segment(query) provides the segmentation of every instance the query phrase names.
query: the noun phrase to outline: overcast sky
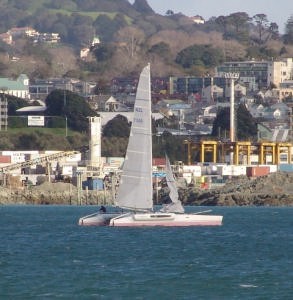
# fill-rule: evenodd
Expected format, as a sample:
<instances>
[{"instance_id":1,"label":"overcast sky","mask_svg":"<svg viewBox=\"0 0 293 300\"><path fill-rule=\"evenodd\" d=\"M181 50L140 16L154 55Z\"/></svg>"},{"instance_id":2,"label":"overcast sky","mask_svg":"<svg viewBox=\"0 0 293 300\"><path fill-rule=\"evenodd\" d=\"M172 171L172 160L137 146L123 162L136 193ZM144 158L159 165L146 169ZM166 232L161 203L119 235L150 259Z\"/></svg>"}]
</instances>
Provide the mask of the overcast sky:
<instances>
[{"instance_id":1,"label":"overcast sky","mask_svg":"<svg viewBox=\"0 0 293 300\"><path fill-rule=\"evenodd\" d=\"M239 12L247 12L250 17L260 13L267 15L269 22L274 22L278 24L280 33L284 33L285 24L290 16L293 15L293 0L147 0L148 3L155 12L164 15L168 9L173 10L174 13L182 12L184 14L188 16L200 15L207 20L213 16L218 16L222 15L226 16L232 13ZM133 4L133 0L129 1Z\"/></svg>"}]
</instances>

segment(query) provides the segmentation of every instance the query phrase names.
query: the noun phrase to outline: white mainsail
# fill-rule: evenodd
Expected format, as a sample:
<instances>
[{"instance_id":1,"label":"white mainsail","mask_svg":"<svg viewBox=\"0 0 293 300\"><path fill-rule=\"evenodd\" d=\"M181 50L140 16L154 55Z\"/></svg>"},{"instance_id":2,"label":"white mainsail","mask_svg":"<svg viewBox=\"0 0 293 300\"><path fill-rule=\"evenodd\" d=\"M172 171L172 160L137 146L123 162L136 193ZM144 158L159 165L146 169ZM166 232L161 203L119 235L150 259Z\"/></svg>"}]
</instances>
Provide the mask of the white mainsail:
<instances>
[{"instance_id":1,"label":"white mainsail","mask_svg":"<svg viewBox=\"0 0 293 300\"><path fill-rule=\"evenodd\" d=\"M163 211L166 212L184 213L184 209L180 200L179 199L178 190L176 185L176 181L174 177L174 175L172 171L170 162L168 157L166 154L166 180L169 190L170 190L169 194L170 200L171 198L172 203L165 205L164 204Z\"/></svg>"},{"instance_id":2,"label":"white mainsail","mask_svg":"<svg viewBox=\"0 0 293 300\"><path fill-rule=\"evenodd\" d=\"M150 65L147 65L143 70L140 75L136 96L134 109L134 113L126 155L123 167L123 172L120 180L120 184L117 192L116 205L120 207L135 210L150 210L153 206L153 202L152 198L153 194L152 179L152 145L151 114L151 94Z\"/></svg>"}]
</instances>

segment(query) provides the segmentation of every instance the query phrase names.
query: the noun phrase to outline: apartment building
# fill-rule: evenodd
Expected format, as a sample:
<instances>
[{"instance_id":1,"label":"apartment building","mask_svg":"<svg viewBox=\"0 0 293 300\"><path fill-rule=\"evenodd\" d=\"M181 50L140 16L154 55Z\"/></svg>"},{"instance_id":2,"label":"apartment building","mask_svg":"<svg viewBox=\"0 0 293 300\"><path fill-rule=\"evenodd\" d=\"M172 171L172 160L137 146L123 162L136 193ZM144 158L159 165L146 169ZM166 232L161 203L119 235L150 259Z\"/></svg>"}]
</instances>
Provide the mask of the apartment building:
<instances>
[{"instance_id":1,"label":"apartment building","mask_svg":"<svg viewBox=\"0 0 293 300\"><path fill-rule=\"evenodd\" d=\"M239 73L239 78L254 77L256 85L260 89L266 88L273 84L277 87L284 81L292 79L293 73L293 65L292 58L286 58L279 61L257 61L253 60L249 61L241 61L225 62L220 66L216 68L216 74L225 73Z\"/></svg>"}]
</instances>

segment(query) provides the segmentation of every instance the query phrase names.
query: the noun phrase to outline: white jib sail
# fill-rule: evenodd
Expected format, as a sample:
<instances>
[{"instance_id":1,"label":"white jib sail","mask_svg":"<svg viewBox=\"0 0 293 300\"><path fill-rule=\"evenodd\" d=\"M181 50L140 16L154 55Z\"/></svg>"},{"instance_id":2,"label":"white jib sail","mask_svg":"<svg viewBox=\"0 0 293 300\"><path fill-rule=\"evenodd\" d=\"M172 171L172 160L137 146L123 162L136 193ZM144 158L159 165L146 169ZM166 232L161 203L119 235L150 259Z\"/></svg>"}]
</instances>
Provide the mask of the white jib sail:
<instances>
[{"instance_id":1,"label":"white jib sail","mask_svg":"<svg viewBox=\"0 0 293 300\"><path fill-rule=\"evenodd\" d=\"M181 202L179 198L178 190L176 185L176 181L174 177L169 159L167 155L166 156L166 179L169 190L170 190L169 194L170 200L171 198L172 203L168 204L163 207L163 211L168 212L172 212L183 213L184 209Z\"/></svg>"}]
</instances>

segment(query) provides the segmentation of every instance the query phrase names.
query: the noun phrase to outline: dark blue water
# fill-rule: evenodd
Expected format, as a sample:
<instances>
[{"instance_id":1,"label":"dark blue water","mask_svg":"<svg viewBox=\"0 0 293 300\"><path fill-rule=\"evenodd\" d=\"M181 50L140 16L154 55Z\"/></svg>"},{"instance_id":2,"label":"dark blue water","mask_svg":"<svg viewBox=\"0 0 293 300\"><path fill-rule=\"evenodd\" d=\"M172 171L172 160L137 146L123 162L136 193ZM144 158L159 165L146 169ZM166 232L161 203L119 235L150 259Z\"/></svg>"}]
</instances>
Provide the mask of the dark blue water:
<instances>
[{"instance_id":1,"label":"dark blue water","mask_svg":"<svg viewBox=\"0 0 293 300\"><path fill-rule=\"evenodd\" d=\"M222 227L157 228L121 228L99 227L78 227L77 222L79 217L94 211L95 207L53 206L1 206L0 211L0 299L180 299L293 299L293 208L213 208L214 213L224 214L224 222ZM189 209L195 211L197 207Z\"/></svg>"}]
</instances>

